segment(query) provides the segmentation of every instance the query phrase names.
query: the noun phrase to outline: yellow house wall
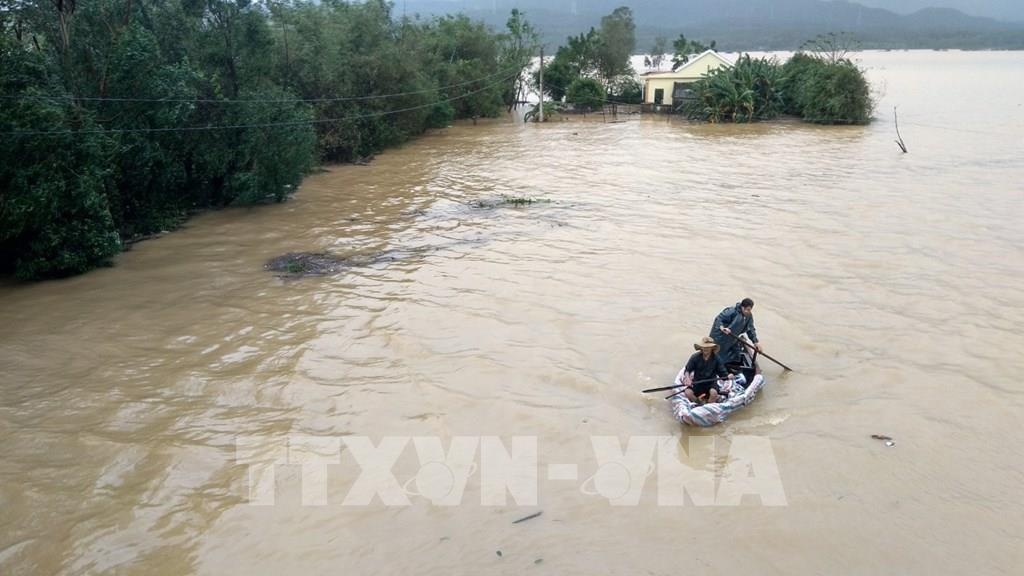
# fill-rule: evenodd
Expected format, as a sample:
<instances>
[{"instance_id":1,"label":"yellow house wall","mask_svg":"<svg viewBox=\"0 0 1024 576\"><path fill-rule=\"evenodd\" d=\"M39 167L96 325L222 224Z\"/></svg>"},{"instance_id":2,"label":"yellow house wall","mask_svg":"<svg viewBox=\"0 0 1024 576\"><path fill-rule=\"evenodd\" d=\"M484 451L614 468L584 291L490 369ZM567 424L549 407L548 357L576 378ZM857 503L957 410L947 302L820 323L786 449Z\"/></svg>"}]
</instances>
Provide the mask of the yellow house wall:
<instances>
[{"instance_id":1,"label":"yellow house wall","mask_svg":"<svg viewBox=\"0 0 1024 576\"><path fill-rule=\"evenodd\" d=\"M722 61L712 54L706 54L687 65L686 69L677 74L673 73L652 76L645 79L644 103L654 104L656 89L664 89L663 105L672 105L672 93L675 82L685 82L690 83L698 80L709 71L723 66Z\"/></svg>"},{"instance_id":2,"label":"yellow house wall","mask_svg":"<svg viewBox=\"0 0 1024 576\"><path fill-rule=\"evenodd\" d=\"M645 102L652 104L655 102L655 91L658 89L664 89L663 105L672 105L672 93L675 82L684 81L678 78L669 78L667 79L649 79L646 81L645 96Z\"/></svg>"}]
</instances>

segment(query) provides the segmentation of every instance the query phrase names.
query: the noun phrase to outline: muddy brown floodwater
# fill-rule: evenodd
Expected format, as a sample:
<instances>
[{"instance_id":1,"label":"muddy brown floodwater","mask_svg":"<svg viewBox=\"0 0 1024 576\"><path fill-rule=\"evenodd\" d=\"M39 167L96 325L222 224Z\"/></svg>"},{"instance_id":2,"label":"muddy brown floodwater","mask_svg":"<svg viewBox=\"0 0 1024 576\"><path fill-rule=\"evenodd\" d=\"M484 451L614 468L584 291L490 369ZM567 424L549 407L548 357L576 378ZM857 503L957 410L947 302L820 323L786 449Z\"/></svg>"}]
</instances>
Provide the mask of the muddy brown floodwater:
<instances>
[{"instance_id":1,"label":"muddy brown floodwater","mask_svg":"<svg viewBox=\"0 0 1024 576\"><path fill-rule=\"evenodd\" d=\"M1024 388L1019 377L1024 368L1024 54L1020 53L896 52L860 54L882 96L877 122L866 128L794 125L704 126L653 118L530 125L507 122L452 127L381 155L371 165L336 167L308 178L293 200L282 205L203 214L176 233L139 244L109 268L59 282L0 286L0 573L9 574L666 574L858 574L1017 573L1024 564ZM516 436L537 439L537 501L484 505L486 464L477 453L460 505L442 506L414 494L405 505L345 505L360 471L346 438L410 438L498 437L511 452ZM764 365L769 383L756 402L717 429L681 429L663 401L638 390L668 383L721 308L749 294L766 349L797 371ZM636 505L613 505L599 480L594 436L671 437L672 450L725 483L736 481L736 441L756 441L748 476L770 482L774 469L785 504L750 493L735 504L660 506L657 475L649 476ZM274 504L249 496L262 477L236 456L242 444L253 461L270 462L312 438L340 461L305 493L295 461L275 468ZM366 263L325 277L283 280L262 268L269 258L298 251L327 252ZM391 471L413 493L423 473L411 441ZM909 154L899 153L890 116L896 103ZM501 204L502 195L550 200L523 206ZM892 436L892 448L870 435Z\"/></svg>"}]
</instances>

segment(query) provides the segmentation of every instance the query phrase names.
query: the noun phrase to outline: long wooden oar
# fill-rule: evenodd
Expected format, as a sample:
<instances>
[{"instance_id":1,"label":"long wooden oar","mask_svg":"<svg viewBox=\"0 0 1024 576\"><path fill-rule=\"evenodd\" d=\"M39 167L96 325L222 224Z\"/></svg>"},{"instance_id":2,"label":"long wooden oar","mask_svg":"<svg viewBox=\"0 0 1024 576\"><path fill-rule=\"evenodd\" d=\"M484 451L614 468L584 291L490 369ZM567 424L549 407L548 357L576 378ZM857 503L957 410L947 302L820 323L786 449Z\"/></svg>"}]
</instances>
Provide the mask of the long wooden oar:
<instances>
[{"instance_id":1,"label":"long wooden oar","mask_svg":"<svg viewBox=\"0 0 1024 576\"><path fill-rule=\"evenodd\" d=\"M679 392L676 392L665 397L665 400L668 400L685 393L685 389ZM723 380L725 379L721 379L719 380Z\"/></svg>"},{"instance_id":2,"label":"long wooden oar","mask_svg":"<svg viewBox=\"0 0 1024 576\"><path fill-rule=\"evenodd\" d=\"M793 369L787 366L778 360L772 357L766 353L757 351L755 346L740 338L728 332L727 335L738 341L756 353L772 361L788 371L793 371Z\"/></svg>"},{"instance_id":3,"label":"long wooden oar","mask_svg":"<svg viewBox=\"0 0 1024 576\"><path fill-rule=\"evenodd\" d=\"M675 384L671 386L660 387L643 390L642 393L650 393L671 390L682 386ZM699 380L692 383L693 384L699 384L718 381L718 378L712 378L710 379Z\"/></svg>"}]
</instances>

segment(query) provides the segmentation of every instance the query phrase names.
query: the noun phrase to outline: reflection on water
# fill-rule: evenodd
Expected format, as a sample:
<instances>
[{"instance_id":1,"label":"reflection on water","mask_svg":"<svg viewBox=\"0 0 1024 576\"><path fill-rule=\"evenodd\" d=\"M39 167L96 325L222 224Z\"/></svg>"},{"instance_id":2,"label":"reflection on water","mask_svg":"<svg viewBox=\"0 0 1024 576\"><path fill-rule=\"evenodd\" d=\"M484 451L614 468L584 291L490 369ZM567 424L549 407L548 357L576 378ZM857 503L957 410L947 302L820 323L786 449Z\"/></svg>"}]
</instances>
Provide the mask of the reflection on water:
<instances>
[{"instance_id":1,"label":"reflection on water","mask_svg":"<svg viewBox=\"0 0 1024 576\"><path fill-rule=\"evenodd\" d=\"M4 573L443 573L530 569L564 572L664 573L694 561L710 572L873 573L995 572L1023 564L1019 410L1024 402L1022 346L1024 169L1024 57L1017 53L908 53L864 54L871 76L884 90L877 123L869 127L830 128L789 124L705 126L648 118L613 124L590 121L535 126L509 122L455 127L380 156L371 166L341 166L310 177L292 202L279 206L204 214L175 234L138 245L110 268L60 282L0 287L0 359L5 371L0 393L0 566ZM295 471L281 470L277 506L246 506L246 468L234 461L236 438L250 438L268 453L286 435L538 436L541 464L578 462L581 480L595 472L590 435L679 435L662 401L640 396L638 390L668 382L719 309L747 295L757 300L756 317L767 350L798 370L784 375L767 365L768 387L755 404L718 429L683 432L720 440L749 434L770 439L788 502L784 507L659 508L653 498L625 509L580 493L578 482L543 481L539 490L543 517L512 527L533 508L483 507L471 480L463 507L302 507ZM345 256L388 255L336 276L285 282L262 270L265 260L290 251L329 251ZM897 103L908 155L898 153L889 114ZM520 208L493 204L503 195L551 200ZM339 502L352 478L332 478L328 503ZM724 556L712 550L723 537L736 538L742 549ZM895 437L894 449L869 439L873 432Z\"/></svg>"}]
</instances>

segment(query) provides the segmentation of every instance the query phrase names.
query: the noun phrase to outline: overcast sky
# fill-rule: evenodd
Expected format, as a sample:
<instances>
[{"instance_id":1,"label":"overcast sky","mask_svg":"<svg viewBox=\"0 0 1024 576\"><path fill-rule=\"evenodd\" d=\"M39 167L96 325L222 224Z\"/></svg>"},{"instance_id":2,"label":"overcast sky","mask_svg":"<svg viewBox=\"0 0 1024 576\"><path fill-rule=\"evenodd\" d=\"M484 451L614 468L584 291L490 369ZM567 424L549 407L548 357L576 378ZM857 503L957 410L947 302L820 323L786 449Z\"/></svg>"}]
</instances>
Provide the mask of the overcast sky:
<instances>
[{"instance_id":1,"label":"overcast sky","mask_svg":"<svg viewBox=\"0 0 1024 576\"><path fill-rule=\"evenodd\" d=\"M872 7L884 8L902 14L907 14L928 7L939 7L954 8L970 15L1020 22L1024 22L1024 0L847 0L850 2ZM404 3L411 6L424 3L431 4L449 4L477 7L491 3L502 6L520 4L514 0L393 0L400 10ZM587 0L551 0L546 4L551 9L557 11L567 10L570 5L577 6L582 10L591 2ZM646 0L620 0L621 5L636 7L644 4ZM523 5L538 6L537 0L527 0ZM686 6L686 0L680 0L681 5ZM833 0L840 3L845 0ZM598 2L603 5L609 2ZM831 0L820 0L826 2Z\"/></svg>"}]
</instances>

